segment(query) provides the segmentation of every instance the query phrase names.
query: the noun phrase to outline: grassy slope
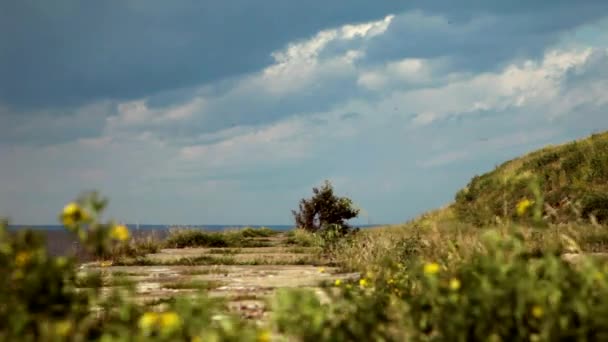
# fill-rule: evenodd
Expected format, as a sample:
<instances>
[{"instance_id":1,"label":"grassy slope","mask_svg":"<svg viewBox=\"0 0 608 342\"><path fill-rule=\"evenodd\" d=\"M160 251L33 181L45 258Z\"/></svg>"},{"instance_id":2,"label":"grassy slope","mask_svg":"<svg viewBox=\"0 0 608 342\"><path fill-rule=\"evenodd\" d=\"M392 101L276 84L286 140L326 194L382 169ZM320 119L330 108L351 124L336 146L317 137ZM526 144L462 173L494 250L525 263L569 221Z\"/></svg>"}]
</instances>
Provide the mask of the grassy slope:
<instances>
[{"instance_id":1,"label":"grassy slope","mask_svg":"<svg viewBox=\"0 0 608 342\"><path fill-rule=\"evenodd\" d=\"M482 242L483 236L477 227L483 227L505 236L517 231L523 238L528 251L533 255L545 252L560 253L576 250L587 252L608 252L608 231L605 226L591 224L584 214L596 214L601 223L606 223L608 206L608 136L608 132L559 146L550 146L504 163L493 171L473 178L466 188L457 193L455 202L442 208L427 212L404 224L376 228L362 231L356 240L341 250L339 255L340 263L351 269L364 270L375 265L382 265L385 259L404 261L416 257L426 260L440 261L448 265L466 260L475 252L483 251ZM531 212L519 218L515 212L516 204L524 198L535 199L529 187L535 178L540 186L540 197L544 202L541 208L547 222L563 224L541 229L529 223Z\"/></svg>"},{"instance_id":2,"label":"grassy slope","mask_svg":"<svg viewBox=\"0 0 608 342\"><path fill-rule=\"evenodd\" d=\"M535 195L529 185L536 183L541 195L536 202L540 203L541 198L544 202L539 208L548 221L553 223L566 222L573 222L579 219L588 220L590 215L595 215L599 222L608 222L608 131L587 138L556 146L550 146L504 163L493 171L480 176L475 176L466 187L457 193L455 201L450 208L460 220L479 226L495 223L497 217L514 221L521 220L516 214L516 204L524 199L535 200Z\"/></svg>"}]
</instances>

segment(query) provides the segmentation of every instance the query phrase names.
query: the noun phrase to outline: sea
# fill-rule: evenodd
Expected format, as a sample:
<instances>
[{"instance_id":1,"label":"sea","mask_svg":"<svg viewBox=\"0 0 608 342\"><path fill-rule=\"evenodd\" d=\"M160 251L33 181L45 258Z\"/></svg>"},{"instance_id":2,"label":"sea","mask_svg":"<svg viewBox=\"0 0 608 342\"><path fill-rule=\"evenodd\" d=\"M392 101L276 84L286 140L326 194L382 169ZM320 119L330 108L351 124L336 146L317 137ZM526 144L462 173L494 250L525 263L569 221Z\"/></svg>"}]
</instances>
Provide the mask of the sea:
<instances>
[{"instance_id":1,"label":"sea","mask_svg":"<svg viewBox=\"0 0 608 342\"><path fill-rule=\"evenodd\" d=\"M185 228L200 229L210 231L222 231L228 229L235 229L248 227L257 228L266 227L278 231L286 231L294 228L294 225L223 225L219 224L203 225L171 225L149 224L125 224L131 231L135 230L148 231L164 231L173 228ZM8 225L9 230L31 229L41 231L62 231L66 229L61 225Z\"/></svg>"},{"instance_id":2,"label":"sea","mask_svg":"<svg viewBox=\"0 0 608 342\"><path fill-rule=\"evenodd\" d=\"M9 225L8 230L14 233L28 229L38 232L45 236L45 240L47 249L51 255L74 255L81 261L89 261L90 257L86 255L78 240L73 234L69 232L61 225ZM287 231L293 229L294 225L221 225L217 224L205 225L182 225L136 224L126 224L134 238L142 238L151 237L157 239L164 239L170 230L177 228L199 229L212 232L249 227L256 228L266 227L278 231ZM373 227L378 225L356 225L356 227L363 228Z\"/></svg>"}]
</instances>

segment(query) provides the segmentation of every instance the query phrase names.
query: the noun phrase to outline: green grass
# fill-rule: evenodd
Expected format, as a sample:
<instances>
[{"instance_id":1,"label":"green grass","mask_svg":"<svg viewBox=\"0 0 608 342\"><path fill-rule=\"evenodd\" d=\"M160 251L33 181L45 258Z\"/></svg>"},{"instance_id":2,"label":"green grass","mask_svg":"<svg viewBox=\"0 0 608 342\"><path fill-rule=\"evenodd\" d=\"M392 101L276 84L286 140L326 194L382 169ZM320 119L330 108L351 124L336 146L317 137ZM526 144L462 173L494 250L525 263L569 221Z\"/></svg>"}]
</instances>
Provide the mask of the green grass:
<instances>
[{"instance_id":1,"label":"green grass","mask_svg":"<svg viewBox=\"0 0 608 342\"><path fill-rule=\"evenodd\" d=\"M212 281L190 280L192 281L173 282L164 284L161 286L166 289L188 289L207 290L216 288L222 285L222 282Z\"/></svg>"},{"instance_id":2,"label":"green grass","mask_svg":"<svg viewBox=\"0 0 608 342\"><path fill-rule=\"evenodd\" d=\"M0 223L0 268L6 276L0 279L0 340L59 340L258 341L262 340L331 341L375 340L392 341L608 341L608 260L600 257L585 257L586 252L608 252L608 227L602 226L606 187L606 133L585 140L557 147L550 147L506 163L490 173L473 179L466 190L460 192L454 205L427 213L405 224L360 231L346 239L333 241L328 257L344 269L360 272L362 280L323 284L324 300L311 289L280 289L269 297L271 314L266 325L251 324L228 316L224 299L208 299L204 290L192 296L150 300L143 305L131 300L135 295L132 288L114 289L112 296L103 295L102 286L129 284L123 271L108 277L108 270L80 270L73 259L48 255L43 244L33 233L7 234L7 227ZM291 259L256 256L245 258L226 252L159 262L141 253L117 253L115 265L252 265L324 263L323 259L303 255ZM275 244L284 240L263 232L239 230L212 234L204 232L175 232L172 242L186 247L201 244L225 244L230 252L249 244ZM538 203L547 202L550 207L539 207L545 217L513 216L514 203L528 197ZM324 237L295 231L287 234L286 240L294 249L322 245ZM165 283L164 288L208 290L220 283L198 280ZM86 235L84 240L94 246L111 246L106 234ZM570 195L571 205L555 206L554 200L565 194ZM564 260L563 254L573 252L580 256L576 262ZM534 180L540 190L537 194L529 186ZM189 275L203 274L207 271L189 270ZM252 299L246 292L240 300ZM218 266L208 271L220 272ZM595 216L600 225L589 219ZM110 225L99 228L103 233Z\"/></svg>"},{"instance_id":3,"label":"green grass","mask_svg":"<svg viewBox=\"0 0 608 342\"><path fill-rule=\"evenodd\" d=\"M139 257L159 252L163 246L163 242L159 239L153 236L145 236L147 237L133 238L126 244L118 244L111 247L102 257L102 259L109 260L115 260L126 257L134 258L135 257Z\"/></svg>"},{"instance_id":4,"label":"green grass","mask_svg":"<svg viewBox=\"0 0 608 342\"><path fill-rule=\"evenodd\" d=\"M238 254L242 253L242 250L240 249L220 248L222 249L212 249L207 252L207 253L212 254L220 254L231 255Z\"/></svg>"},{"instance_id":5,"label":"green grass","mask_svg":"<svg viewBox=\"0 0 608 342\"><path fill-rule=\"evenodd\" d=\"M196 275L219 274L225 274L229 273L227 269L216 267L212 267L214 268L206 268L188 269L180 272L180 274L185 275L191 275L189 276Z\"/></svg>"},{"instance_id":6,"label":"green grass","mask_svg":"<svg viewBox=\"0 0 608 342\"><path fill-rule=\"evenodd\" d=\"M608 224L608 131L559 146L550 146L504 163L491 172L474 177L466 187L457 193L452 208L460 220L479 226L495 224L497 219L524 222L531 220L531 214L521 217L516 214L516 204L525 198L536 201L540 214L550 223L565 223L580 220L589 222L591 215L601 224ZM535 194L531 184L537 185L540 194Z\"/></svg>"},{"instance_id":7,"label":"green grass","mask_svg":"<svg viewBox=\"0 0 608 342\"><path fill-rule=\"evenodd\" d=\"M171 266L195 266L218 265L291 265L327 265L327 261L315 257L307 256L303 256L296 258L268 258L260 257L241 260L228 256L218 256L205 255L196 257L184 257L168 260L155 260L148 258L125 259L117 261L114 265L119 266L150 266L154 265Z\"/></svg>"},{"instance_id":8,"label":"green grass","mask_svg":"<svg viewBox=\"0 0 608 342\"><path fill-rule=\"evenodd\" d=\"M316 247L319 243L317 238L314 234L309 232L302 229L295 229L288 231L286 243L288 245L294 245L302 247Z\"/></svg>"},{"instance_id":9,"label":"green grass","mask_svg":"<svg viewBox=\"0 0 608 342\"><path fill-rule=\"evenodd\" d=\"M210 232L199 229L171 229L168 236L164 242L164 247L169 248L202 247L222 248L231 247L264 247L271 246L271 240L268 238L281 234L268 228L249 228L227 230L220 232Z\"/></svg>"}]
</instances>

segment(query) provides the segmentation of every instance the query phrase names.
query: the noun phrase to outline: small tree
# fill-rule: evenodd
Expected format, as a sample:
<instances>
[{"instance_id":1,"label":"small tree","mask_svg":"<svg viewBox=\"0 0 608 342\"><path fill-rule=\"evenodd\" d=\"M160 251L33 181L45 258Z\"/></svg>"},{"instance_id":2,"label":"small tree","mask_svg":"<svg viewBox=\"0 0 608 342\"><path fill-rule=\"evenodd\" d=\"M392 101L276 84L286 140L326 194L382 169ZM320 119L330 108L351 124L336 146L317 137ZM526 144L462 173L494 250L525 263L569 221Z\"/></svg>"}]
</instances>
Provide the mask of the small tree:
<instances>
[{"instance_id":1,"label":"small tree","mask_svg":"<svg viewBox=\"0 0 608 342\"><path fill-rule=\"evenodd\" d=\"M337 229L340 233L345 234L350 228L346 221L357 216L359 212L359 209L354 208L351 199L344 197L339 197L334 194L332 185L327 179L321 188L313 188L314 197L307 199L301 199L299 206L299 211L292 210L295 220L296 227L312 232L318 232L327 228Z\"/></svg>"}]
</instances>

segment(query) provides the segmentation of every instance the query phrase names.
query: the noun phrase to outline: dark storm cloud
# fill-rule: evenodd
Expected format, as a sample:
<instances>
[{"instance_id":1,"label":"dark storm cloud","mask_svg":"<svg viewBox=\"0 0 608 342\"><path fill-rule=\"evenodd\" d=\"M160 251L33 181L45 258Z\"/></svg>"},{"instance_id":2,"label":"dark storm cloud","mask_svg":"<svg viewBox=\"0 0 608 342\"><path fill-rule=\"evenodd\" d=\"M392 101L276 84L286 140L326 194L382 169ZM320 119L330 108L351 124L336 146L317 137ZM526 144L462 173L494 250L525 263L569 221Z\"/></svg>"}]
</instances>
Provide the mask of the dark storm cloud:
<instances>
[{"instance_id":1,"label":"dark storm cloud","mask_svg":"<svg viewBox=\"0 0 608 342\"><path fill-rule=\"evenodd\" d=\"M64 143L84 138L99 137L102 133L105 123L106 115L113 113L113 108L108 105L96 105L72 110L31 112L26 115L15 115L0 108L0 144L11 143L31 145L39 146L43 145Z\"/></svg>"},{"instance_id":2,"label":"dark storm cloud","mask_svg":"<svg viewBox=\"0 0 608 342\"><path fill-rule=\"evenodd\" d=\"M477 0L455 2L447 1L379 1L347 0L325 1L318 0L302 1L269 0L265 1L196 1L192 0L174 1L147 0L83 1L65 0L60 1L6 0L0 6L0 102L13 107L39 107L76 105L101 99L130 99L201 84L258 70L272 62L270 54L291 41L308 37L323 29L349 23L379 19L387 14L419 9L426 13L443 15L456 25L463 24L485 13L500 17L492 28L483 27L473 32L454 31L425 32L402 31L400 27L408 28L407 24L397 21L391 34L376 41L369 57L370 61L415 55L427 56L457 54L461 63L482 67L508 59L513 53L530 54L538 53L559 31L606 14L607 1L508 1L492 2ZM513 51L515 45L522 47Z\"/></svg>"},{"instance_id":3,"label":"dark storm cloud","mask_svg":"<svg viewBox=\"0 0 608 342\"><path fill-rule=\"evenodd\" d=\"M533 5L539 2L529 2L531 6L528 11L519 11L499 12L481 8L474 9L476 15L464 17L452 16L448 11L444 16L432 18L434 14L421 12L396 17L385 34L376 37L369 42L365 62L372 64L403 58L427 58L431 59L447 57L452 68L476 72L481 72L503 67L506 63L519 58L540 58L548 45L556 43L560 38L561 34L580 25L601 19L608 14L608 1L587 1L582 3L572 2L553 2L548 6Z\"/></svg>"},{"instance_id":4,"label":"dark storm cloud","mask_svg":"<svg viewBox=\"0 0 608 342\"><path fill-rule=\"evenodd\" d=\"M46 2L10 0L2 2L0 14L0 101L14 106L61 106L78 104L103 98L124 99L140 97L161 91L190 86L257 70L271 62L270 52L279 49L291 40L312 35L319 30L344 23L373 19L404 7L394 2L380 4L364 1L244 1L62 1Z\"/></svg>"}]
</instances>

